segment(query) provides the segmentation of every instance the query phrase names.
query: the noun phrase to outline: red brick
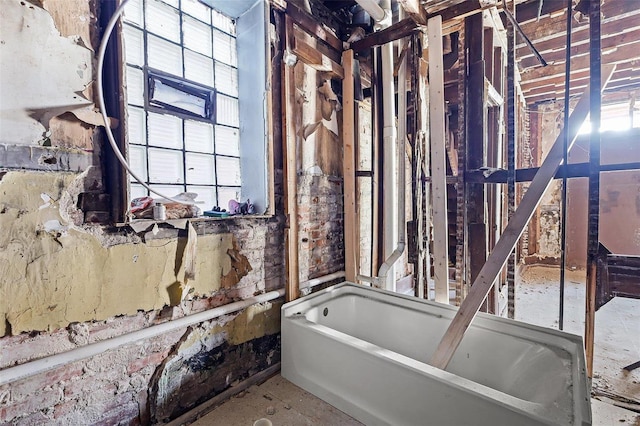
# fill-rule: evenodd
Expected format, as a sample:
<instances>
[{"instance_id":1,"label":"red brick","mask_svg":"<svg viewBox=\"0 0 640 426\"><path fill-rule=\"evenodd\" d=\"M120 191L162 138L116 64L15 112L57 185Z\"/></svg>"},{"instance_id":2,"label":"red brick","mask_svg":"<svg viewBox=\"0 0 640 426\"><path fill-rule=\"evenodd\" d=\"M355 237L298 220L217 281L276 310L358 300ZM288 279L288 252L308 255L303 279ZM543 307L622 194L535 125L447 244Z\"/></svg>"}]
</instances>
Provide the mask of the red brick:
<instances>
[{"instance_id":1,"label":"red brick","mask_svg":"<svg viewBox=\"0 0 640 426\"><path fill-rule=\"evenodd\" d=\"M144 358L138 359L130 363L127 368L127 373L130 375L136 372L141 370L149 365L157 366L167 357L170 350L168 349L162 352L155 352Z\"/></svg>"},{"instance_id":2,"label":"red brick","mask_svg":"<svg viewBox=\"0 0 640 426\"><path fill-rule=\"evenodd\" d=\"M59 389L52 389L47 391L43 391L35 393L22 401L7 406L0 409L0 423L8 422L17 417L27 415L46 408L52 407L58 403L61 399L62 394Z\"/></svg>"},{"instance_id":3,"label":"red brick","mask_svg":"<svg viewBox=\"0 0 640 426\"><path fill-rule=\"evenodd\" d=\"M109 426L121 424L128 424L133 423L133 420L138 418L139 414L137 404L132 402L119 406L118 408L106 413L96 422L94 422L94 425L99 426Z\"/></svg>"},{"instance_id":4,"label":"red brick","mask_svg":"<svg viewBox=\"0 0 640 426\"><path fill-rule=\"evenodd\" d=\"M20 425L34 426L41 425L47 425L51 423L51 419L41 412L39 411L22 418L15 422L15 424Z\"/></svg>"},{"instance_id":5,"label":"red brick","mask_svg":"<svg viewBox=\"0 0 640 426\"><path fill-rule=\"evenodd\" d=\"M79 380L68 383L64 388L64 393L65 397L71 398L75 397L99 390L105 390L113 394L117 389L115 384L102 380L100 375L90 376L86 375Z\"/></svg>"},{"instance_id":6,"label":"red brick","mask_svg":"<svg viewBox=\"0 0 640 426\"><path fill-rule=\"evenodd\" d=\"M0 357L0 368L3 368L69 350L75 347L68 339L68 333L64 330L60 330L49 334L43 333L39 334L34 337L30 337L28 333L23 333L17 336L6 336L0 339L0 353L2 353L2 357Z\"/></svg>"},{"instance_id":7,"label":"red brick","mask_svg":"<svg viewBox=\"0 0 640 426\"><path fill-rule=\"evenodd\" d=\"M82 374L82 367L80 363L72 363L51 371L26 378L17 382L11 383L8 386L11 390L13 401L18 401L32 395L48 386L65 381Z\"/></svg>"},{"instance_id":8,"label":"red brick","mask_svg":"<svg viewBox=\"0 0 640 426\"><path fill-rule=\"evenodd\" d=\"M80 402L74 399L68 401L60 403L54 407L54 418L56 419L67 416L70 413L74 411L80 407Z\"/></svg>"}]
</instances>

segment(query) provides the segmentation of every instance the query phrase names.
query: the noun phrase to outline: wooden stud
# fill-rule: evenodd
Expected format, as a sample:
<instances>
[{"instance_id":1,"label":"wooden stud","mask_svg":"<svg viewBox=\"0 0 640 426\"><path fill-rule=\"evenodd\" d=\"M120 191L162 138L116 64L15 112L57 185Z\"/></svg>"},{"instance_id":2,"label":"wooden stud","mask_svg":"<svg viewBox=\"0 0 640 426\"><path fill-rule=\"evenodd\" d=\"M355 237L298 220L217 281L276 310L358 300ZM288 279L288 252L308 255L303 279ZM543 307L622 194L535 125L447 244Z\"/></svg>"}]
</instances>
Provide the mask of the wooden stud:
<instances>
[{"instance_id":1,"label":"wooden stud","mask_svg":"<svg viewBox=\"0 0 640 426\"><path fill-rule=\"evenodd\" d=\"M343 48L342 41L329 31L324 28L318 21L318 20L295 4L291 1L287 1L287 16L316 38L322 41L337 51L341 52Z\"/></svg>"},{"instance_id":2,"label":"wooden stud","mask_svg":"<svg viewBox=\"0 0 640 426\"><path fill-rule=\"evenodd\" d=\"M465 122L467 131L466 136L466 171L477 170L486 165L487 125L485 93L484 31L482 14L476 14L465 19L465 45L468 52L468 70L466 91L467 95ZM485 207L486 209L486 186L466 181L465 200L465 228L468 251L468 283L472 283L476 278L486 260L487 252L487 237Z\"/></svg>"},{"instance_id":3,"label":"wooden stud","mask_svg":"<svg viewBox=\"0 0 640 426\"><path fill-rule=\"evenodd\" d=\"M342 88L343 92L342 113L343 121L342 128L343 150L343 178L344 208L344 235L345 257L345 272L347 281L355 282L358 270L357 249L359 242L357 235L358 225L356 205L356 181L355 172L356 164L355 160L356 154L355 116L356 108L354 97L355 84L354 67L354 50L345 50L342 56L342 64L345 74Z\"/></svg>"},{"instance_id":4,"label":"wooden stud","mask_svg":"<svg viewBox=\"0 0 640 426\"><path fill-rule=\"evenodd\" d=\"M456 307L460 305L465 296L466 280L466 255L465 232L465 213L466 187L465 183L466 179L466 155L467 151L466 146L466 128L465 124L466 104L467 96L465 88L466 84L466 65L457 67L456 87L459 94L459 98L457 116L457 175L455 184L456 196L456 251L455 260L456 292L455 301ZM458 64L466 64L468 55L466 49L461 46L458 50ZM467 34L464 25L460 31L460 40L466 40Z\"/></svg>"},{"instance_id":5,"label":"wooden stud","mask_svg":"<svg viewBox=\"0 0 640 426\"><path fill-rule=\"evenodd\" d=\"M419 28L415 21L410 18L406 18L382 30L370 34L359 40L352 43L350 48L357 52L359 52L378 46L406 37L419 30Z\"/></svg>"},{"instance_id":6,"label":"wooden stud","mask_svg":"<svg viewBox=\"0 0 640 426\"><path fill-rule=\"evenodd\" d=\"M318 71L325 72L329 72L332 77L335 78L342 79L344 75L343 67L321 53L321 52L304 41L294 37L293 42L292 51L302 62Z\"/></svg>"},{"instance_id":7,"label":"wooden stud","mask_svg":"<svg viewBox=\"0 0 640 426\"><path fill-rule=\"evenodd\" d=\"M433 232L434 237L433 252L435 291L435 298L437 302L448 304L449 300L448 245L447 193L446 176L446 154L445 111L443 65L442 40L442 19L439 15L429 19L427 24L428 32L429 84L429 111L432 181L431 188L432 192Z\"/></svg>"},{"instance_id":8,"label":"wooden stud","mask_svg":"<svg viewBox=\"0 0 640 426\"><path fill-rule=\"evenodd\" d=\"M590 119L591 125L589 154L590 172L588 186L588 218L587 241L587 262L585 316L585 346L587 373L589 378L593 377L593 368L595 327L596 293L598 274L597 262L599 250L600 180L600 154L601 137L600 133L601 117L601 93L598 89L601 85L602 72L601 67L601 9L599 1L593 1L589 3L590 61Z\"/></svg>"},{"instance_id":9,"label":"wooden stud","mask_svg":"<svg viewBox=\"0 0 640 426\"><path fill-rule=\"evenodd\" d=\"M400 3L407 15L417 23L423 25L427 23L426 11L422 8L419 0L398 0L399 4Z\"/></svg>"},{"instance_id":10,"label":"wooden stud","mask_svg":"<svg viewBox=\"0 0 640 426\"><path fill-rule=\"evenodd\" d=\"M556 139L547 156L515 212L475 281L467 297L463 302L443 337L429 363L438 368L445 369L456 351L466 331L486 296L495 279L501 270L545 192L554 177L563 156L562 150L563 136L561 133ZM570 116L568 134L569 148L573 145L578 132L589 112L589 93L587 90L583 95ZM607 66L603 68L604 83L611 75L614 67Z\"/></svg>"},{"instance_id":11,"label":"wooden stud","mask_svg":"<svg viewBox=\"0 0 640 426\"><path fill-rule=\"evenodd\" d=\"M507 215L509 222L515 213L516 205L516 194L515 175L517 151L516 149L518 132L517 128L518 124L517 117L517 96L516 92L517 80L517 66L515 62L515 45L516 41L515 28L512 22L507 22L506 51L507 49L507 80L506 84L507 100L506 104L507 138ZM511 319L515 319L515 279L516 255L515 250L512 249L508 256L506 276L507 294L507 316Z\"/></svg>"},{"instance_id":12,"label":"wooden stud","mask_svg":"<svg viewBox=\"0 0 640 426\"><path fill-rule=\"evenodd\" d=\"M287 251L286 261L287 277L285 298L287 302L297 299L299 295L299 259L297 209L297 150L295 110L296 100L295 73L295 65L283 64L283 112L282 121L284 128L284 146L285 160L284 166L285 190L285 213L287 220L285 236ZM293 24L289 16L285 17L286 25L286 40L287 48L290 49L293 36Z\"/></svg>"},{"instance_id":13,"label":"wooden stud","mask_svg":"<svg viewBox=\"0 0 640 426\"><path fill-rule=\"evenodd\" d=\"M430 188L422 179L430 176L430 159L428 153L428 112L429 98L427 94L428 52L422 49L427 37L423 34L415 35L413 40L420 39L420 43L413 43L417 64L416 105L415 121L416 127L416 140L414 144L414 161L416 174L414 176L416 190L415 195L416 208L413 215L417 220L418 269L417 276L418 297L430 299L428 284L431 266L429 248L431 224L429 208Z\"/></svg>"}]
</instances>

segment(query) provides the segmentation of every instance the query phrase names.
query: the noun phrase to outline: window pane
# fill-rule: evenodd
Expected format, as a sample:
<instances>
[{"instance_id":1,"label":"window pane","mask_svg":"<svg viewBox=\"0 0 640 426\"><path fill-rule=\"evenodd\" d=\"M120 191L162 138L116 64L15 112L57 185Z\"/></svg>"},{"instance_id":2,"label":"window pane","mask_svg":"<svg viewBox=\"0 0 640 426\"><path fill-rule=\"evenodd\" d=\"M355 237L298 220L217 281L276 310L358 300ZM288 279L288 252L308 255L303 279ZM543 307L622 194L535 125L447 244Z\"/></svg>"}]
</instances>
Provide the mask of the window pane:
<instances>
[{"instance_id":1,"label":"window pane","mask_svg":"<svg viewBox=\"0 0 640 426\"><path fill-rule=\"evenodd\" d=\"M183 165L182 152L162 149L148 148L149 178L150 182L170 184L175 183L183 183L184 179L183 172Z\"/></svg>"},{"instance_id":2,"label":"window pane","mask_svg":"<svg viewBox=\"0 0 640 426\"><path fill-rule=\"evenodd\" d=\"M129 107L127 108L128 114L127 121L128 129L128 137L129 143L133 144L146 145L146 139L145 112L142 108Z\"/></svg>"},{"instance_id":3,"label":"window pane","mask_svg":"<svg viewBox=\"0 0 640 426\"><path fill-rule=\"evenodd\" d=\"M180 46L164 40L158 37L149 34L148 39L148 62L150 67L159 70L178 76L182 77L182 50Z\"/></svg>"},{"instance_id":4,"label":"window pane","mask_svg":"<svg viewBox=\"0 0 640 426\"><path fill-rule=\"evenodd\" d=\"M212 23L211 22L211 9L203 4L196 0L182 0L182 10L186 13L195 18L208 24Z\"/></svg>"},{"instance_id":5,"label":"window pane","mask_svg":"<svg viewBox=\"0 0 640 426\"><path fill-rule=\"evenodd\" d=\"M130 145L129 148L129 164L134 173L141 179L145 182L147 179L146 152L146 148L142 146ZM137 181L131 175L130 177L130 181Z\"/></svg>"},{"instance_id":6,"label":"window pane","mask_svg":"<svg viewBox=\"0 0 640 426\"><path fill-rule=\"evenodd\" d=\"M212 55L212 51L211 28L207 25L194 19L187 17L183 17L184 46L190 49L205 55L210 56Z\"/></svg>"},{"instance_id":7,"label":"window pane","mask_svg":"<svg viewBox=\"0 0 640 426\"><path fill-rule=\"evenodd\" d=\"M230 18L215 10L212 10L212 20L213 26L225 32L235 36L236 30L235 21L231 18Z\"/></svg>"},{"instance_id":8,"label":"window pane","mask_svg":"<svg viewBox=\"0 0 640 426\"><path fill-rule=\"evenodd\" d=\"M217 111L217 122L221 124L237 127L239 126L239 117L238 100L230 97L219 94L217 94L217 102L216 107Z\"/></svg>"},{"instance_id":9,"label":"window pane","mask_svg":"<svg viewBox=\"0 0 640 426\"><path fill-rule=\"evenodd\" d=\"M220 154L234 156L239 156L239 129L222 126L215 126L215 140L216 154Z\"/></svg>"},{"instance_id":10,"label":"window pane","mask_svg":"<svg viewBox=\"0 0 640 426\"><path fill-rule=\"evenodd\" d=\"M235 188L223 187L218 187L218 198L220 207L228 210L228 206L229 200L233 199L240 202L240 197L241 195L239 186Z\"/></svg>"},{"instance_id":11,"label":"window pane","mask_svg":"<svg viewBox=\"0 0 640 426\"><path fill-rule=\"evenodd\" d=\"M237 69L219 62L216 62L215 67L215 86L217 90L223 93L233 96L238 97L238 73Z\"/></svg>"},{"instance_id":12,"label":"window pane","mask_svg":"<svg viewBox=\"0 0 640 426\"><path fill-rule=\"evenodd\" d=\"M172 6L177 9L178 7L179 9L179 0L162 0L163 2Z\"/></svg>"},{"instance_id":13,"label":"window pane","mask_svg":"<svg viewBox=\"0 0 640 426\"><path fill-rule=\"evenodd\" d=\"M214 57L215 59L230 65L237 66L236 49L236 39L220 31L214 30Z\"/></svg>"},{"instance_id":14,"label":"window pane","mask_svg":"<svg viewBox=\"0 0 640 426\"><path fill-rule=\"evenodd\" d=\"M127 66L126 78L127 92L127 103L140 106L144 106L144 80L143 73L141 70Z\"/></svg>"},{"instance_id":15,"label":"window pane","mask_svg":"<svg viewBox=\"0 0 640 426\"><path fill-rule=\"evenodd\" d=\"M214 172L215 168L214 161L214 156L205 154L186 153L186 165L187 169L186 174L186 184L196 184L211 185L215 184L215 179Z\"/></svg>"},{"instance_id":16,"label":"window pane","mask_svg":"<svg viewBox=\"0 0 640 426\"><path fill-rule=\"evenodd\" d=\"M213 63L212 59L189 50L184 50L185 72L185 78L212 87L214 86L214 78Z\"/></svg>"},{"instance_id":17,"label":"window pane","mask_svg":"<svg viewBox=\"0 0 640 426\"><path fill-rule=\"evenodd\" d=\"M153 82L153 92L150 96L149 102L154 105L163 107L167 105L195 114L202 117L207 117L210 115L207 109L207 102L204 97L198 96L171 86L154 77Z\"/></svg>"},{"instance_id":18,"label":"window pane","mask_svg":"<svg viewBox=\"0 0 640 426\"><path fill-rule=\"evenodd\" d=\"M148 116L149 130L148 128L149 138L149 145L170 148L182 149L182 120L179 118L174 116L154 113L150 112Z\"/></svg>"},{"instance_id":19,"label":"window pane","mask_svg":"<svg viewBox=\"0 0 640 426\"><path fill-rule=\"evenodd\" d=\"M180 41L180 20L178 10L159 1L155 0L146 0L146 26L148 30L154 33L179 44Z\"/></svg>"},{"instance_id":20,"label":"window pane","mask_svg":"<svg viewBox=\"0 0 640 426\"><path fill-rule=\"evenodd\" d=\"M208 153L213 153L213 125L206 123L187 120L185 122L185 149L188 151L194 151Z\"/></svg>"},{"instance_id":21,"label":"window pane","mask_svg":"<svg viewBox=\"0 0 640 426\"><path fill-rule=\"evenodd\" d=\"M147 196L148 192L146 188L139 184L134 184L133 182L130 186L130 199L132 200L136 198Z\"/></svg>"},{"instance_id":22,"label":"window pane","mask_svg":"<svg viewBox=\"0 0 640 426\"><path fill-rule=\"evenodd\" d=\"M241 186L240 166L240 162L239 158L224 157L218 156L216 159L217 171L216 175L218 185L235 186Z\"/></svg>"},{"instance_id":23,"label":"window pane","mask_svg":"<svg viewBox=\"0 0 640 426\"><path fill-rule=\"evenodd\" d=\"M144 66L144 37L142 31L128 25L123 25L123 30L126 61L126 63L140 66Z\"/></svg>"},{"instance_id":24,"label":"window pane","mask_svg":"<svg viewBox=\"0 0 640 426\"><path fill-rule=\"evenodd\" d=\"M165 196L170 197L174 197L179 194L185 192L183 185L170 185L150 184L149 186L153 189L158 191ZM154 193L149 194L155 198L160 198L160 196Z\"/></svg>"},{"instance_id":25,"label":"window pane","mask_svg":"<svg viewBox=\"0 0 640 426\"><path fill-rule=\"evenodd\" d=\"M142 0L130 0L127 4L124 9L124 19L129 22L134 23L140 27L144 26L143 25L143 17Z\"/></svg>"},{"instance_id":26,"label":"window pane","mask_svg":"<svg viewBox=\"0 0 640 426\"><path fill-rule=\"evenodd\" d=\"M196 199L197 206L202 210L209 210L216 206L216 192L215 187L193 186L187 186L187 191L197 193L198 195ZM226 209L226 207L221 207Z\"/></svg>"}]
</instances>

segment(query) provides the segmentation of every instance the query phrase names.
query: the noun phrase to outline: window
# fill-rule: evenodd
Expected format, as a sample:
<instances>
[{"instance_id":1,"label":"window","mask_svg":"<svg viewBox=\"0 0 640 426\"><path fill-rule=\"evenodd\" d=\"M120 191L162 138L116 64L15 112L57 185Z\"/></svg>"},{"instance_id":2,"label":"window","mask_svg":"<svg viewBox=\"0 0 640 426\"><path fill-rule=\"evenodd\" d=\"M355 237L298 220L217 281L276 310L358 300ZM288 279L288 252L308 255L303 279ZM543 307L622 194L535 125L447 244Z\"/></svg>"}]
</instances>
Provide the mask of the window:
<instances>
[{"instance_id":1,"label":"window","mask_svg":"<svg viewBox=\"0 0 640 426\"><path fill-rule=\"evenodd\" d=\"M122 28L125 63L128 155L131 168L153 188L169 196L185 191L197 193L203 211L217 205L226 209L229 199L244 200L250 197L259 212L267 208L266 181L266 118L265 103L255 98L257 93L266 93L265 0L254 1L249 10L242 11L242 18L235 18L196 0L130 0L125 9ZM130 198L149 195L144 187L131 178ZM239 53L263 59L239 66ZM246 87L240 88L240 79Z\"/></svg>"},{"instance_id":2,"label":"window","mask_svg":"<svg viewBox=\"0 0 640 426\"><path fill-rule=\"evenodd\" d=\"M634 128L640 127L640 108L636 107L634 102L625 102L606 105L602 105L600 132L611 131L625 131ZM591 123L588 118L578 132L581 134L587 134L591 132Z\"/></svg>"}]
</instances>

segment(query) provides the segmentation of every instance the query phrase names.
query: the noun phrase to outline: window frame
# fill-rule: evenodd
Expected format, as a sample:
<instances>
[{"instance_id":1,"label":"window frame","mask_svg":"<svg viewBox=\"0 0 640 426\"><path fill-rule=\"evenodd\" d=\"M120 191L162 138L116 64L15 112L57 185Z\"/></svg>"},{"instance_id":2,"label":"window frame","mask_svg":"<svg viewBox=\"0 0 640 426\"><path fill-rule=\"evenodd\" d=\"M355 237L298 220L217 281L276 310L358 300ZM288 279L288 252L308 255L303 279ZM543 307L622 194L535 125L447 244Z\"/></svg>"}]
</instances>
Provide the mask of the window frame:
<instances>
[{"instance_id":1,"label":"window frame","mask_svg":"<svg viewBox=\"0 0 640 426\"><path fill-rule=\"evenodd\" d=\"M127 115L128 102L120 95L125 92L126 72L128 67L124 45L124 25L128 25L121 21L112 35L111 52L105 60L105 76L118 91L107 104L110 111L118 109L120 118L121 127L115 136L124 155L129 159L129 121ZM272 104L270 88L272 74L266 67L260 76L264 76L264 113L265 123L264 142L258 140L258 145L263 145L264 155L261 160L264 165L264 178L262 184L264 189L263 203L254 217L266 216L270 217L275 214L274 201L274 170L272 128L273 119L267 107ZM114 154L109 151L105 163L106 186L113 199L112 218L117 225L126 225L131 219L127 216L131 195L131 185L136 180L131 180L120 164L113 161ZM177 85L182 84L190 90L209 89L209 87L182 77L175 76L149 67L147 52L148 44L144 42L145 55L143 65L135 67L143 72L146 87L151 76L167 80ZM145 106L135 106L144 110L146 116L147 112L166 113L184 119L207 122L215 126L227 126L185 111L167 109L153 105L144 87ZM264 43L265 59L265 66L270 64L270 43L269 18L270 6L267 0L258 0L252 7L258 6L263 9L265 18L263 38L258 45L258 49ZM241 135L239 156L231 156L241 162L241 182L237 188L244 198L245 175L243 164L243 143ZM217 93L227 96L231 94L218 91L213 87L209 93L211 97L211 116L215 118ZM217 202L219 205L218 188L229 187L217 181L217 175L215 183ZM200 185L183 180L179 185L183 188ZM215 160L229 155L218 153L214 150L210 155ZM117 5L104 9L108 18ZM237 96L241 116L243 110L240 93ZM212 30L230 34L223 29L215 27L212 22ZM137 30L148 32L143 23L142 27L134 25ZM149 150L148 136L145 136L145 151ZM192 16L180 9L181 23L183 15ZM211 206L200 205L201 210L208 210ZM184 136L183 136L183 163L185 163ZM212 53L210 57L214 64L218 62ZM240 73L240 64L238 60L235 67ZM212 218L198 216L199 219L212 220ZM243 83L238 82L238 93ZM186 166L183 164L183 173L186 174ZM180 49L186 49L181 42ZM150 176L146 175L147 183Z\"/></svg>"}]
</instances>

